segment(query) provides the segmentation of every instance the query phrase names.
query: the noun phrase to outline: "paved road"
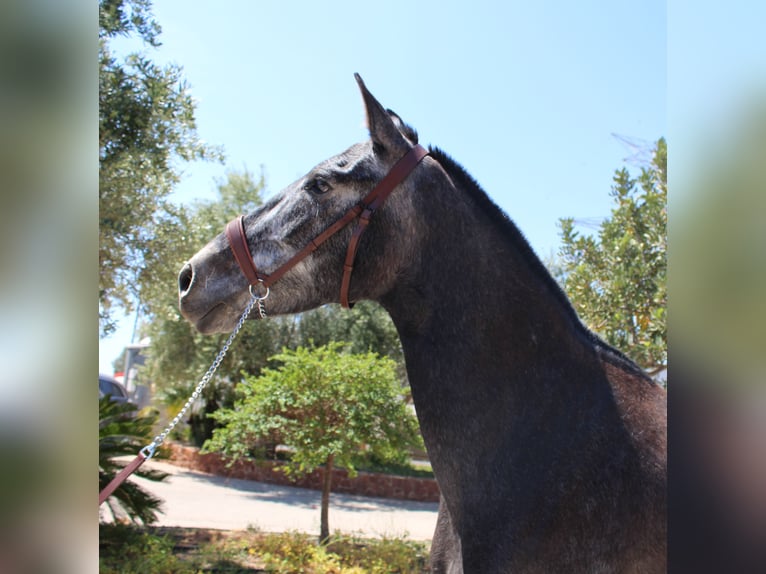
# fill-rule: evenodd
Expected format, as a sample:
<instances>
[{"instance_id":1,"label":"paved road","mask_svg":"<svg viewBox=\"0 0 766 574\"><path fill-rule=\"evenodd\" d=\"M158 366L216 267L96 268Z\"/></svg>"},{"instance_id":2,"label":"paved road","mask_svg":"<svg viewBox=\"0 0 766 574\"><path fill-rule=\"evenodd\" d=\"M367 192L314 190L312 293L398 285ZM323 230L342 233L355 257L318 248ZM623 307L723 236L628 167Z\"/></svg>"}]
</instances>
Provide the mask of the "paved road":
<instances>
[{"instance_id":1,"label":"paved road","mask_svg":"<svg viewBox=\"0 0 766 574\"><path fill-rule=\"evenodd\" d=\"M312 490L266 484L252 481L215 476L152 460L145 465L171 474L164 482L155 482L137 477L130 478L165 502L156 525L226 529L244 529L252 525L264 531L280 531L295 530L319 535L320 493ZM331 494L329 516L330 530L371 537L394 536L405 536L415 540L430 540L436 523L438 504L404 501L339 494Z\"/></svg>"}]
</instances>

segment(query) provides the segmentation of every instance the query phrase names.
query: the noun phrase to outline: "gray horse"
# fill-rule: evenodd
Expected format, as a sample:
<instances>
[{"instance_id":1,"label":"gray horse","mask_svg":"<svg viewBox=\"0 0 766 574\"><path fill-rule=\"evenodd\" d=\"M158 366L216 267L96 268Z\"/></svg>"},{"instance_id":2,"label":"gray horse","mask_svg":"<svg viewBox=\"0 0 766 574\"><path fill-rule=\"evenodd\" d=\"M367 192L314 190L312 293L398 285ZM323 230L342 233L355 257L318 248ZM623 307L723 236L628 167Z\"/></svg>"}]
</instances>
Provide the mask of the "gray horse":
<instances>
[{"instance_id":1,"label":"gray horse","mask_svg":"<svg viewBox=\"0 0 766 574\"><path fill-rule=\"evenodd\" d=\"M366 109L370 138L325 161L241 221L239 256L232 253L236 236L223 232L189 260L179 275L181 313L203 333L231 331L249 299L248 284L267 283L271 290L265 304L269 315L295 313L333 302L377 301L390 313L400 335L417 415L442 496L430 559L435 573L663 572L666 568L666 393L623 354L607 345L583 326L568 300L512 222L459 164L439 150L419 147L417 132L375 99L357 75ZM424 151L402 176L396 178L384 203L358 205L414 147ZM343 218L349 220L329 233L324 231Z\"/></svg>"}]
</instances>

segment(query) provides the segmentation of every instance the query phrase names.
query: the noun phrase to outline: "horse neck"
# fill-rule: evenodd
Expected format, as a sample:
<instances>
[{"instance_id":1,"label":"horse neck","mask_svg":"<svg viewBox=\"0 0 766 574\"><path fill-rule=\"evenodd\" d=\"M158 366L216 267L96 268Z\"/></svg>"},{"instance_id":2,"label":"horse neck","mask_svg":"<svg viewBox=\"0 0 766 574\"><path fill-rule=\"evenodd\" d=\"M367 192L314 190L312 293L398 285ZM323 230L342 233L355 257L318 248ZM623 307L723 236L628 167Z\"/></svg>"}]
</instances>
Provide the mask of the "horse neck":
<instances>
[{"instance_id":1,"label":"horse neck","mask_svg":"<svg viewBox=\"0 0 766 574\"><path fill-rule=\"evenodd\" d=\"M473 480L471 458L486 468L487 457L496 457L498 452L510 453L505 447L525 433L555 418L563 433L575 432L589 395L608 396L603 377L598 377L597 357L591 341L541 265L530 265L528 246L519 244L481 208L457 189L457 195L428 209L429 228L425 231L410 269L404 274L394 290L380 301L390 314L400 334L416 409L435 471L454 476L467 472L466 481ZM422 195L450 197L445 189L432 189Z\"/></svg>"},{"instance_id":2,"label":"horse neck","mask_svg":"<svg viewBox=\"0 0 766 574\"><path fill-rule=\"evenodd\" d=\"M491 365L496 363L513 364L513 372L536 363L541 355L560 362L582 354L584 350L592 350L592 341L555 283L511 222L501 227L463 191L452 187L456 198L420 207L418 213L424 214L428 228L419 233L420 240L411 258L412 263L395 287L381 302L389 311L405 346L438 345L434 350L440 358L447 354L472 364L481 356ZM443 189L429 189L420 195L427 197L450 197Z\"/></svg>"}]
</instances>

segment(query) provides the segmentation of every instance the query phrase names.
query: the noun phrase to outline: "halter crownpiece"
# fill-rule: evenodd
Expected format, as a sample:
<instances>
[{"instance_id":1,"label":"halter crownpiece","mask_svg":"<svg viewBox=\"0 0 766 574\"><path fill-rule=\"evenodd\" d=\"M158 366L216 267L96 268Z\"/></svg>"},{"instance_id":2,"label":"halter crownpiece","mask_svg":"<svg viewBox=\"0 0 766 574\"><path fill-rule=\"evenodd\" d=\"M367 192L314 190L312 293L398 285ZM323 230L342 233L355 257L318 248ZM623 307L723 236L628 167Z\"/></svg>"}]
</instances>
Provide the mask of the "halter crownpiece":
<instances>
[{"instance_id":1,"label":"halter crownpiece","mask_svg":"<svg viewBox=\"0 0 766 574\"><path fill-rule=\"evenodd\" d=\"M359 219L348 246L344 264L340 295L341 306L349 309L352 305L349 299L350 280L360 240L374 213L385 201L391 193L415 168L429 152L423 146L415 145L401 158L367 196L358 204L349 209L341 218L312 240L308 244L272 273L267 275L258 270L249 249L244 227L244 216L240 216L227 224L225 232L236 261L251 286L263 285L267 289L293 267L314 251L323 243L358 217Z\"/></svg>"}]
</instances>

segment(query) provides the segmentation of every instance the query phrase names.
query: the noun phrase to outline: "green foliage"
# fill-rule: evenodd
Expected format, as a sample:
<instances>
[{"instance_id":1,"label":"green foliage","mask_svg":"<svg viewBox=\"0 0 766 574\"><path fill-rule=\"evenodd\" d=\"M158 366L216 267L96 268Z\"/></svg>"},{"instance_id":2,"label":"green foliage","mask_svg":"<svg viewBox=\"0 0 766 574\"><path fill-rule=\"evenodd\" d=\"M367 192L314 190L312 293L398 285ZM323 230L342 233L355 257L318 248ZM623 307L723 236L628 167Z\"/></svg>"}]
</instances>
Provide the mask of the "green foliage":
<instances>
[{"instance_id":1,"label":"green foliage","mask_svg":"<svg viewBox=\"0 0 766 574\"><path fill-rule=\"evenodd\" d=\"M277 574L291 574L295 572L315 573L336 572L340 574L363 574L363 570L356 568L344 568L337 555L328 551L326 546L318 544L307 535L295 532L281 534L267 535L260 541L258 552L262 558L267 572Z\"/></svg>"},{"instance_id":2,"label":"green foliage","mask_svg":"<svg viewBox=\"0 0 766 574\"><path fill-rule=\"evenodd\" d=\"M127 403L113 402L108 396L99 400L99 490L103 489L126 464L122 461L115 461L116 457L135 456L139 450L151 442L154 435L153 428L157 421L157 412L147 409L135 413L135 406ZM124 516L135 522L150 524L156 520L156 511L160 508L161 501L130 481L124 481L105 502L115 518ZM152 480L163 481L167 474L140 467L136 475Z\"/></svg>"},{"instance_id":3,"label":"green foliage","mask_svg":"<svg viewBox=\"0 0 766 574\"><path fill-rule=\"evenodd\" d=\"M360 301L350 312L337 305L327 305L306 313L302 314L297 335L297 344L303 346L324 345L334 341L348 342L350 353L362 353L370 351L393 358L399 365L403 366L403 355L397 331L387 312L379 305L370 301Z\"/></svg>"},{"instance_id":4,"label":"green foliage","mask_svg":"<svg viewBox=\"0 0 766 574\"><path fill-rule=\"evenodd\" d=\"M336 535L326 545L317 545L314 540L304 534L293 532L266 535L258 541L255 550L264 560L266 571L281 574L291 574L295 572L351 574L418 574L424 571L428 556L425 544L400 538L385 538L378 540L365 540Z\"/></svg>"},{"instance_id":5,"label":"green foliage","mask_svg":"<svg viewBox=\"0 0 766 574\"><path fill-rule=\"evenodd\" d=\"M294 448L291 471L300 474L310 472L327 461L331 455L335 464L355 473L355 459L363 449L383 461L404 462L408 447L423 447L416 420L405 404L392 360L373 353L351 354L342 352L340 343L332 343L315 349L301 347L294 351L287 350L272 358L280 367L264 369L259 377L247 377L239 388L242 398L230 409L221 409L211 416L222 425L205 445L205 450L221 452L234 459L248 456L254 445L264 439L289 445Z\"/></svg>"},{"instance_id":6,"label":"green foliage","mask_svg":"<svg viewBox=\"0 0 766 574\"><path fill-rule=\"evenodd\" d=\"M104 574L195 574L200 571L191 564L185 562L173 553L174 547L174 541L166 536L159 536L146 531L119 524L112 525L100 524L99 529L99 573Z\"/></svg>"},{"instance_id":7,"label":"green foliage","mask_svg":"<svg viewBox=\"0 0 766 574\"><path fill-rule=\"evenodd\" d=\"M174 221L179 216L166 199L179 179L178 162L221 157L218 151L202 143L197 134L194 115L195 105L178 65L158 66L143 54L133 53L119 60L109 50L109 40L114 37L136 34L149 47L158 47L159 26L152 17L150 1L144 0L101 0L99 4L99 313L102 334L113 329L112 308L116 305L130 311L134 299L141 295L141 273L152 264L144 258L151 250L161 225Z\"/></svg>"},{"instance_id":8,"label":"green foliage","mask_svg":"<svg viewBox=\"0 0 766 574\"><path fill-rule=\"evenodd\" d=\"M612 345L624 351L648 372L655 374L667 366L667 329L666 320L667 298L666 279L667 223L667 146L663 138L656 145L651 164L634 180L625 168L616 171L611 195L616 204L610 217L601 224L597 237L578 234L573 218L560 219L562 241L559 277L577 312L590 328Z\"/></svg>"},{"instance_id":9,"label":"green foliage","mask_svg":"<svg viewBox=\"0 0 766 574\"><path fill-rule=\"evenodd\" d=\"M188 538L208 538L207 532L176 529L140 529L128 526L101 524L99 531L99 571L103 573L138 574L195 574L199 572L263 572L292 574L298 572L309 574L418 574L427 571L428 551L426 544L401 538L363 539L334 535L326 545L318 545L313 537L296 532L262 534L250 532L227 533L219 532L209 537L210 541L201 545L190 544Z\"/></svg>"},{"instance_id":10,"label":"green foliage","mask_svg":"<svg viewBox=\"0 0 766 574\"><path fill-rule=\"evenodd\" d=\"M377 540L364 540L359 538L336 535L327 543L327 550L339 556L343 565L362 568L362 572L378 574L398 573L405 574L417 574L424 571L428 560L428 550L425 544L403 538L384 538Z\"/></svg>"},{"instance_id":11,"label":"green foliage","mask_svg":"<svg viewBox=\"0 0 766 574\"><path fill-rule=\"evenodd\" d=\"M161 31L159 24L153 20L151 12L151 0L99 0L99 39L111 37L118 35L127 35L132 32L138 33L142 40L152 46L159 46L158 37Z\"/></svg>"}]
</instances>

